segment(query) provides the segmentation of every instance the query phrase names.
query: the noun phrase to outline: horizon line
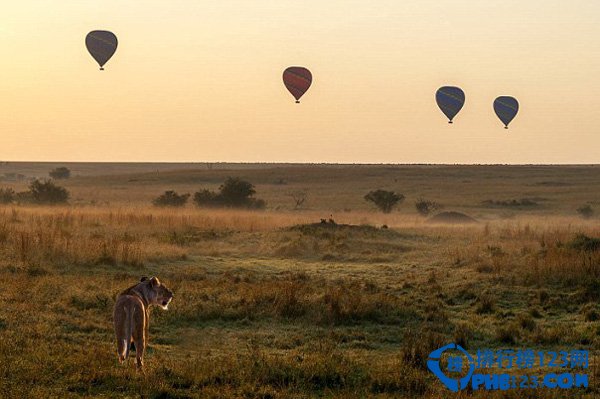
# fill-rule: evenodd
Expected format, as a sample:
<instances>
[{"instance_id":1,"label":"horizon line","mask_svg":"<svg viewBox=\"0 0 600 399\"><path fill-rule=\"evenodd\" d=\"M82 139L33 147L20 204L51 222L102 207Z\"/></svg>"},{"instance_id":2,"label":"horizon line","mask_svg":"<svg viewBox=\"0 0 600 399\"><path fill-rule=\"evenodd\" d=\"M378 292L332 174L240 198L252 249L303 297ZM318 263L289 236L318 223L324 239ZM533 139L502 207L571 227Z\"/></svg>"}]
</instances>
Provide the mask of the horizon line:
<instances>
[{"instance_id":1,"label":"horizon line","mask_svg":"<svg viewBox=\"0 0 600 399\"><path fill-rule=\"evenodd\" d=\"M20 160L16 161L8 160L0 160L0 166L15 163L55 164L57 163L70 164L161 164L184 165L189 164L193 165L198 164L243 165L291 165L308 166L312 165L335 166L600 166L600 163L426 163L403 163L381 162L295 162L285 161L281 162L277 161L159 161L87 161L75 160L77 161L49 160L42 161L34 160Z\"/></svg>"}]
</instances>

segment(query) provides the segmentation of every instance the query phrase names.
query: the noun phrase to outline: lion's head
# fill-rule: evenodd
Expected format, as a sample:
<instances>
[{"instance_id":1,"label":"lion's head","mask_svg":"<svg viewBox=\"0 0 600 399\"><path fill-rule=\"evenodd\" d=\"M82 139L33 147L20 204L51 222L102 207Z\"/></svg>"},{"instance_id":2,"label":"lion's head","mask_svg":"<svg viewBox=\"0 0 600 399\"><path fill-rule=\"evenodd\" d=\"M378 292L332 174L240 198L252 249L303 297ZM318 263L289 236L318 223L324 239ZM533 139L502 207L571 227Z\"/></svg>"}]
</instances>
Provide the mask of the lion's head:
<instances>
[{"instance_id":1,"label":"lion's head","mask_svg":"<svg viewBox=\"0 0 600 399\"><path fill-rule=\"evenodd\" d=\"M142 277L138 286L143 288L146 294L149 304L156 305L161 307L165 310L168 310L168 306L171 301L173 297L173 292L160 282L157 277Z\"/></svg>"}]
</instances>

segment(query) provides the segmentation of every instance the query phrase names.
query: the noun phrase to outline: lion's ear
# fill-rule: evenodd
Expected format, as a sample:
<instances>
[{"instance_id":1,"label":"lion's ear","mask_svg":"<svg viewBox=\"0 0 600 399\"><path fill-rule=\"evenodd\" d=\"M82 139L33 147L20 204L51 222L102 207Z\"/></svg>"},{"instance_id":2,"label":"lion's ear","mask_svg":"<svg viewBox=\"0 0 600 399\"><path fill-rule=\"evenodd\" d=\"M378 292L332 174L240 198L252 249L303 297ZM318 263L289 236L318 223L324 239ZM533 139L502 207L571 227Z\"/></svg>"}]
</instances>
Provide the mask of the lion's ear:
<instances>
[{"instance_id":1,"label":"lion's ear","mask_svg":"<svg viewBox=\"0 0 600 399\"><path fill-rule=\"evenodd\" d=\"M150 283L152 287L155 287L160 285L160 282L157 277L153 277L150 279Z\"/></svg>"},{"instance_id":2,"label":"lion's ear","mask_svg":"<svg viewBox=\"0 0 600 399\"><path fill-rule=\"evenodd\" d=\"M142 278L141 276L140 282L143 282L148 280L148 277L147 276L143 276Z\"/></svg>"}]
</instances>

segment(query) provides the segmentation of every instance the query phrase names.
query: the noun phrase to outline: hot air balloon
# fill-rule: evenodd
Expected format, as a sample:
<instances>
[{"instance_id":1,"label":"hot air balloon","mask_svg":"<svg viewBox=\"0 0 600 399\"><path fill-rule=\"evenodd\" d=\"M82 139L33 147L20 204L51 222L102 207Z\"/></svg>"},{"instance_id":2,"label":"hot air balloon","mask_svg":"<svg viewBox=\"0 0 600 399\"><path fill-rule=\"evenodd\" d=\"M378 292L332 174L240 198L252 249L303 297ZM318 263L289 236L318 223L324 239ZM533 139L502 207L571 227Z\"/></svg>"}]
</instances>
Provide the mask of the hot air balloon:
<instances>
[{"instance_id":1,"label":"hot air balloon","mask_svg":"<svg viewBox=\"0 0 600 399\"><path fill-rule=\"evenodd\" d=\"M508 129L508 125L514 118L518 114L519 105L518 101L514 98L509 96L501 96L496 98L493 104L494 111L498 117L504 124L506 129Z\"/></svg>"},{"instance_id":2,"label":"hot air balloon","mask_svg":"<svg viewBox=\"0 0 600 399\"><path fill-rule=\"evenodd\" d=\"M311 72L307 69L303 67L297 67L288 67L283 73L283 80L285 85L288 90L294 97L296 99L296 103L299 103L301 98L311 85L312 81L312 76Z\"/></svg>"},{"instance_id":3,"label":"hot air balloon","mask_svg":"<svg viewBox=\"0 0 600 399\"><path fill-rule=\"evenodd\" d=\"M457 87L449 86L445 86L438 89L436 93L436 101L438 106L445 115L449 119L448 123L453 123L453 119L458 113L462 108L465 102L465 95L462 89Z\"/></svg>"},{"instance_id":4,"label":"hot air balloon","mask_svg":"<svg viewBox=\"0 0 600 399\"><path fill-rule=\"evenodd\" d=\"M114 54L117 48L118 42L117 38L113 33L108 31L96 30L87 34L85 41L86 46L89 52L99 65L101 70L105 70L103 67L106 63Z\"/></svg>"}]
</instances>

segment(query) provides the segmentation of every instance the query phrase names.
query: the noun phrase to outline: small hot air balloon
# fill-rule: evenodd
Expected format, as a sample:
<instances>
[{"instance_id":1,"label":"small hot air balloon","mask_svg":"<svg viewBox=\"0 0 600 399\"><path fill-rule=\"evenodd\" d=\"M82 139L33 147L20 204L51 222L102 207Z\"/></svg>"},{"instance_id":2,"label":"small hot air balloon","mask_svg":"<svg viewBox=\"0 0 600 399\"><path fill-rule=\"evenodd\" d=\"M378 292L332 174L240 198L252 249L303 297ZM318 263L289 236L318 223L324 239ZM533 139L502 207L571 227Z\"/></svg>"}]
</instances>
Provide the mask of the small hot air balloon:
<instances>
[{"instance_id":1,"label":"small hot air balloon","mask_svg":"<svg viewBox=\"0 0 600 399\"><path fill-rule=\"evenodd\" d=\"M99 65L101 70L105 70L103 67L114 54L117 48L118 42L117 38L113 33L108 31L96 30L87 34L85 41L86 46L89 52Z\"/></svg>"},{"instance_id":2,"label":"small hot air balloon","mask_svg":"<svg viewBox=\"0 0 600 399\"><path fill-rule=\"evenodd\" d=\"M494 111L498 117L504 124L507 130L510 122L514 119L517 114L519 109L519 105L518 101L514 98L509 96L501 96L496 98L493 104Z\"/></svg>"},{"instance_id":3,"label":"small hot air balloon","mask_svg":"<svg viewBox=\"0 0 600 399\"><path fill-rule=\"evenodd\" d=\"M303 67L292 66L294 67L288 67L283 73L283 80L285 85L289 92L293 95L296 100L296 103L299 103L300 98L304 95L311 85L312 81L312 75L310 71Z\"/></svg>"},{"instance_id":4,"label":"small hot air balloon","mask_svg":"<svg viewBox=\"0 0 600 399\"><path fill-rule=\"evenodd\" d=\"M449 119L448 123L452 124L454 118L462 108L465 102L465 95L462 89L457 87L449 86L445 86L438 89L436 93L436 101L438 106L445 115Z\"/></svg>"}]
</instances>

